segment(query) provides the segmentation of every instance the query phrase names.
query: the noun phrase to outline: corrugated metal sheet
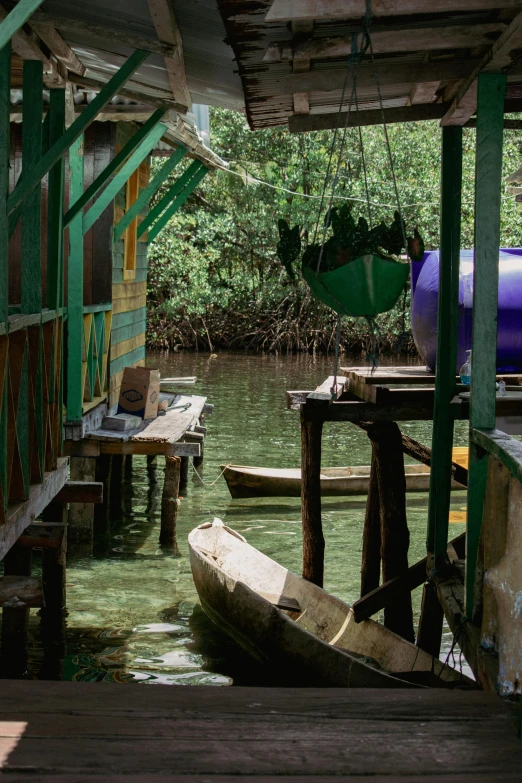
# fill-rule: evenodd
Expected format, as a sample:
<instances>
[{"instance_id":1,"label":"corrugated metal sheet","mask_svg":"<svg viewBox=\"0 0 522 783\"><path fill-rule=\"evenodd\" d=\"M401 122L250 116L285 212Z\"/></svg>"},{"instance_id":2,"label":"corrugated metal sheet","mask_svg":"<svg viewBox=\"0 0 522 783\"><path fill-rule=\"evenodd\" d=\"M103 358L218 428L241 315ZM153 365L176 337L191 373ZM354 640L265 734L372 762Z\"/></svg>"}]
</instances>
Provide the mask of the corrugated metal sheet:
<instances>
[{"instance_id":1,"label":"corrugated metal sheet","mask_svg":"<svg viewBox=\"0 0 522 783\"><path fill-rule=\"evenodd\" d=\"M214 0L177 0L173 5L182 36L188 87L194 103L220 105L240 110L244 108L242 88L231 47L224 43L225 29ZM45 0L40 10L54 17L65 17L96 25L102 25L123 33L157 41L157 37L149 12L147 0L90 0L83 2L76 0ZM131 52L131 48L106 38L101 39L89 32L60 29L59 23L56 28L88 69L87 76L106 79L118 69ZM160 55L151 54L127 85L155 97L172 98L164 60Z\"/></svg>"}]
</instances>

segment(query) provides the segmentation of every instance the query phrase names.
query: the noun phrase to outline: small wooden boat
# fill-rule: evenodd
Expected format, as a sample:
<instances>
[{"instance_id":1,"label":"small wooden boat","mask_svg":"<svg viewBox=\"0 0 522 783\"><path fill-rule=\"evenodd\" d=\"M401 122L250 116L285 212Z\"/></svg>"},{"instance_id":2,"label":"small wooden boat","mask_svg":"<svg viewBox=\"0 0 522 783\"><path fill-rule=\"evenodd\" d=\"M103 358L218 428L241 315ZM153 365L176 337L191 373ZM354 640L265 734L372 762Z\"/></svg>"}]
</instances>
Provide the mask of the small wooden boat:
<instances>
[{"instance_id":1,"label":"small wooden boat","mask_svg":"<svg viewBox=\"0 0 522 783\"><path fill-rule=\"evenodd\" d=\"M248 544L242 536L215 518L214 523L203 524L191 532L188 539L192 572L202 607L211 620L231 636L256 660L273 667L290 682L302 685L323 685L347 687L418 687L424 685L456 686L461 684L474 685L471 681L373 620L355 622L352 608L313 584L295 575Z\"/></svg>"},{"instance_id":2,"label":"small wooden boat","mask_svg":"<svg viewBox=\"0 0 522 783\"><path fill-rule=\"evenodd\" d=\"M301 493L301 469L283 469L232 465L221 466L232 498L267 497L299 497ZM321 493L322 497L335 496L365 495L369 492L370 466L356 466L352 467L324 468L321 471ZM406 481L406 492L420 492L429 491L430 473L429 468L423 465L406 465L405 469ZM465 489L459 483L453 482L452 489Z\"/></svg>"}]
</instances>

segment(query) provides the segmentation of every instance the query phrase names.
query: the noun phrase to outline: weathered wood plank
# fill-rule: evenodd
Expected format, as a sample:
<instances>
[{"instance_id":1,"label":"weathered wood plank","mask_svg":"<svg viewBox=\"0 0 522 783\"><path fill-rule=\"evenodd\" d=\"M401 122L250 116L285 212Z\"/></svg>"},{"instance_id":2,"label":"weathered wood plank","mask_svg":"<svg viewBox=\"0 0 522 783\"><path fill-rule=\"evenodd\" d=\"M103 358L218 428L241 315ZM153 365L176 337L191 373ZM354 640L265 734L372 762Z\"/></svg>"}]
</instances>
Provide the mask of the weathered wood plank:
<instances>
[{"instance_id":1,"label":"weathered wood plank","mask_svg":"<svg viewBox=\"0 0 522 783\"><path fill-rule=\"evenodd\" d=\"M359 19L364 15L364 9L361 5L360 0L274 0L265 18L265 22L270 23L292 22L310 20ZM437 12L443 14L449 12L487 10L501 8L519 8L519 0L437 0L436 7L431 0L372 0L372 15L377 18L401 15L426 14Z\"/></svg>"},{"instance_id":2,"label":"weathered wood plank","mask_svg":"<svg viewBox=\"0 0 522 783\"><path fill-rule=\"evenodd\" d=\"M175 50L172 56L165 56L165 64L174 99L183 109L179 109L185 112L191 108L192 102L187 84L184 61L181 34L176 19L172 3L167 0L147 0L149 12L157 34L160 41L171 45Z\"/></svg>"},{"instance_id":3,"label":"weathered wood plank","mask_svg":"<svg viewBox=\"0 0 522 783\"><path fill-rule=\"evenodd\" d=\"M43 593L41 580L35 577L13 576L0 577L0 607L13 601L13 599L17 599L29 607L41 607L43 603Z\"/></svg>"},{"instance_id":4,"label":"weathered wood plank","mask_svg":"<svg viewBox=\"0 0 522 783\"><path fill-rule=\"evenodd\" d=\"M288 123L290 132L295 133L322 130L335 129L339 123L341 127L349 127L381 125L384 119L387 124L434 120L441 119L449 107L447 103L440 103L388 108L364 110L357 112L351 112L348 118L346 112L341 112L338 119L338 112L303 116L289 116Z\"/></svg>"},{"instance_id":5,"label":"weathered wood plank","mask_svg":"<svg viewBox=\"0 0 522 783\"><path fill-rule=\"evenodd\" d=\"M67 481L60 491L56 496L56 500L66 503L92 503L97 504L103 502L103 483L96 481L83 481Z\"/></svg>"}]
</instances>

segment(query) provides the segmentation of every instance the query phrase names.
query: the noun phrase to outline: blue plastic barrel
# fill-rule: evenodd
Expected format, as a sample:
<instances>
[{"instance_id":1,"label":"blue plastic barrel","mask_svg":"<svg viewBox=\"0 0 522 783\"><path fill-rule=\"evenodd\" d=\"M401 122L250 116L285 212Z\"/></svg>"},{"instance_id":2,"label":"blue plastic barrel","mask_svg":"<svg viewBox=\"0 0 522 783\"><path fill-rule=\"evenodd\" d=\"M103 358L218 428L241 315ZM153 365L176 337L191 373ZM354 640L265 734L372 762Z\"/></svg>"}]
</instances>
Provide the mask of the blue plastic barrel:
<instances>
[{"instance_id":1,"label":"blue plastic barrel","mask_svg":"<svg viewBox=\"0 0 522 783\"><path fill-rule=\"evenodd\" d=\"M499 253L499 288L497 366L497 372L522 372L522 248L502 249ZM428 368L435 370L437 338L437 312L439 277L439 250L425 253L423 261L418 263L412 262L412 297L411 310L412 332L418 352ZM458 346L457 372L466 359L466 351L472 348L473 257L473 250L460 250Z\"/></svg>"}]
</instances>

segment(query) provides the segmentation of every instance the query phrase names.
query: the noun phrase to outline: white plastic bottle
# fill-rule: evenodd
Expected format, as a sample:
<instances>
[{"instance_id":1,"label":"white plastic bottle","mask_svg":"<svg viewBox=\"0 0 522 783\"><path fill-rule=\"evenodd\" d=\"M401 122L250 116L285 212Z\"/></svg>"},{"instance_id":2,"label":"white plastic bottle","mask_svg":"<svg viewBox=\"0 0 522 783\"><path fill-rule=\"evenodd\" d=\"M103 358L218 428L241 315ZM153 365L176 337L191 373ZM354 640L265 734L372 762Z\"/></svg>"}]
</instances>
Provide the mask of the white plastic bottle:
<instances>
[{"instance_id":1,"label":"white plastic bottle","mask_svg":"<svg viewBox=\"0 0 522 783\"><path fill-rule=\"evenodd\" d=\"M460 369L460 375L461 381L465 386L470 386L471 378L471 367L472 353L471 349L466 351L467 359Z\"/></svg>"}]
</instances>

